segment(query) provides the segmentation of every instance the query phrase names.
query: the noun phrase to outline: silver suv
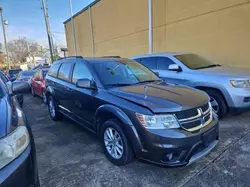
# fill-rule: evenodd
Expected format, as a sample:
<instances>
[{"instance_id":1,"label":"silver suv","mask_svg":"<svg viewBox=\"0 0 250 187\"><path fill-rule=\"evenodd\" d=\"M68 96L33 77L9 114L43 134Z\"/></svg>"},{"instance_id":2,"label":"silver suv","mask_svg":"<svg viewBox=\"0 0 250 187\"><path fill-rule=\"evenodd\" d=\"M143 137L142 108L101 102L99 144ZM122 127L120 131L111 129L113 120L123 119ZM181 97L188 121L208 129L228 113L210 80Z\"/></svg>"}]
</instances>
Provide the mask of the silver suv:
<instances>
[{"instance_id":1,"label":"silver suv","mask_svg":"<svg viewBox=\"0 0 250 187\"><path fill-rule=\"evenodd\" d=\"M213 108L222 119L228 111L239 112L245 111L250 109L250 69L242 69L219 65L203 57L196 54L188 53L163 53L161 54L153 54L133 57L131 58L135 60L149 68L161 77L161 78L171 82L175 82L181 84L189 86L205 91L210 97Z\"/></svg>"}]
</instances>

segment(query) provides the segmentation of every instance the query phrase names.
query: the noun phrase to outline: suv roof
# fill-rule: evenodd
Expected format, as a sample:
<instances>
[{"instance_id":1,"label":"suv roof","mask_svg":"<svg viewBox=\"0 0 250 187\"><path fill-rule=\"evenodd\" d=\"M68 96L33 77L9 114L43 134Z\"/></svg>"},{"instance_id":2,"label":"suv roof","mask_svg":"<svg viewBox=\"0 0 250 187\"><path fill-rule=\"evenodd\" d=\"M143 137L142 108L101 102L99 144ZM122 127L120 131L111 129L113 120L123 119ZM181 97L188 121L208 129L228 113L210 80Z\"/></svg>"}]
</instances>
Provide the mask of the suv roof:
<instances>
[{"instance_id":1,"label":"suv roof","mask_svg":"<svg viewBox=\"0 0 250 187\"><path fill-rule=\"evenodd\" d=\"M187 52L166 52L164 53L158 53L146 54L135 56L132 57L132 60L134 58L147 57L162 56L171 56L176 55L191 54Z\"/></svg>"},{"instance_id":2,"label":"suv roof","mask_svg":"<svg viewBox=\"0 0 250 187\"><path fill-rule=\"evenodd\" d=\"M96 61L96 60L100 61L100 60L104 62L113 61L121 62L121 63L126 60L127 61L132 59L124 58L119 57L121 56L113 56L97 57L88 57L84 58L80 56L68 56L70 57L61 58L55 61L54 61L53 65L59 63L65 62L69 59L73 59L71 58L75 59L84 60L91 63L91 61Z\"/></svg>"}]
</instances>

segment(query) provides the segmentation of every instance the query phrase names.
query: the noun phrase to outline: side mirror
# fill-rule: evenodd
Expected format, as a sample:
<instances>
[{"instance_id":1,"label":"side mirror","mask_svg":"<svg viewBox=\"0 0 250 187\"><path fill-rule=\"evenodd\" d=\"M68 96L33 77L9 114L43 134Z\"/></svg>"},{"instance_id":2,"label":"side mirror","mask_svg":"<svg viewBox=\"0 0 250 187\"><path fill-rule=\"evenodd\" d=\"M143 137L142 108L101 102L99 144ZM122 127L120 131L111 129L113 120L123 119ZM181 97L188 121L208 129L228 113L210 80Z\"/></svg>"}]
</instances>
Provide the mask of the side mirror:
<instances>
[{"instance_id":1,"label":"side mirror","mask_svg":"<svg viewBox=\"0 0 250 187\"><path fill-rule=\"evenodd\" d=\"M89 79L78 79L76 83L76 87L81 88L89 89L93 90L97 89L96 88L95 82Z\"/></svg>"},{"instance_id":2,"label":"side mirror","mask_svg":"<svg viewBox=\"0 0 250 187\"><path fill-rule=\"evenodd\" d=\"M22 93L26 93L30 91L30 87L28 83L26 82L13 82L12 85L12 93L10 94L15 95Z\"/></svg>"},{"instance_id":3,"label":"side mirror","mask_svg":"<svg viewBox=\"0 0 250 187\"><path fill-rule=\"evenodd\" d=\"M169 66L168 70L171 71L181 72L183 70L176 64L173 64L169 65Z\"/></svg>"}]
</instances>

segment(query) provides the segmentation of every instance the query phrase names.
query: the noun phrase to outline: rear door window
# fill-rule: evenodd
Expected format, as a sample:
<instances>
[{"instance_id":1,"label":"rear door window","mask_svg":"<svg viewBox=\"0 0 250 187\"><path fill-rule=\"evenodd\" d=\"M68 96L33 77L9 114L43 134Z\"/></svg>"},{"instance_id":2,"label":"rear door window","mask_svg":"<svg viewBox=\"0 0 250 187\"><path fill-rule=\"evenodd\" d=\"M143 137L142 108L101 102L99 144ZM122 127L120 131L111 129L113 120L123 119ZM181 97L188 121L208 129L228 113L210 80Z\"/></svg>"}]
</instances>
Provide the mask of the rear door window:
<instances>
[{"instance_id":1,"label":"rear door window","mask_svg":"<svg viewBox=\"0 0 250 187\"><path fill-rule=\"evenodd\" d=\"M49 75L55 77L57 77L58 70L61 64L59 63L53 65L52 66L49 71L48 74Z\"/></svg>"},{"instance_id":2,"label":"rear door window","mask_svg":"<svg viewBox=\"0 0 250 187\"><path fill-rule=\"evenodd\" d=\"M7 83L9 81L7 77L1 72L0 73L0 79L5 83Z\"/></svg>"},{"instance_id":3,"label":"rear door window","mask_svg":"<svg viewBox=\"0 0 250 187\"><path fill-rule=\"evenodd\" d=\"M169 65L174 64L175 64L172 60L166 57L158 57L157 62L157 69L160 70L168 70L169 66Z\"/></svg>"},{"instance_id":4,"label":"rear door window","mask_svg":"<svg viewBox=\"0 0 250 187\"><path fill-rule=\"evenodd\" d=\"M141 64L142 64L148 68L152 70L156 70L157 68L157 57L145 57L147 58L142 58L141 60Z\"/></svg>"},{"instance_id":5,"label":"rear door window","mask_svg":"<svg viewBox=\"0 0 250 187\"><path fill-rule=\"evenodd\" d=\"M62 80L69 81L71 68L72 64L73 63L63 63L60 68L58 74L58 78Z\"/></svg>"}]
</instances>

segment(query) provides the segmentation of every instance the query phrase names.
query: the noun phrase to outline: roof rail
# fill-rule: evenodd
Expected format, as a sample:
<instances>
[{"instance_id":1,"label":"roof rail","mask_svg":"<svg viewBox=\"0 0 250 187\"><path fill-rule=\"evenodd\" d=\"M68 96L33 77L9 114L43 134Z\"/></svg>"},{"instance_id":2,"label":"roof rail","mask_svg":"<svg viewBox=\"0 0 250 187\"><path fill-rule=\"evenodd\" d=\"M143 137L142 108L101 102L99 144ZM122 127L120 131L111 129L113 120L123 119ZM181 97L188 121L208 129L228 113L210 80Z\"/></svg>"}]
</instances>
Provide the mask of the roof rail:
<instances>
[{"instance_id":1,"label":"roof rail","mask_svg":"<svg viewBox=\"0 0 250 187\"><path fill-rule=\"evenodd\" d=\"M67 59L83 59L83 57L81 56L70 56L66 57L63 57L58 59L58 60Z\"/></svg>"},{"instance_id":2,"label":"roof rail","mask_svg":"<svg viewBox=\"0 0 250 187\"><path fill-rule=\"evenodd\" d=\"M103 56L100 58L122 58L119 56Z\"/></svg>"}]
</instances>

